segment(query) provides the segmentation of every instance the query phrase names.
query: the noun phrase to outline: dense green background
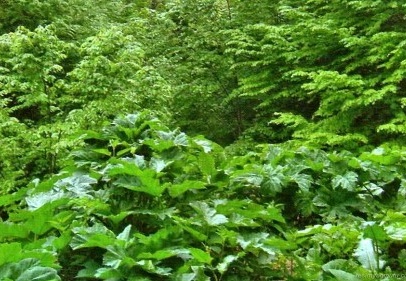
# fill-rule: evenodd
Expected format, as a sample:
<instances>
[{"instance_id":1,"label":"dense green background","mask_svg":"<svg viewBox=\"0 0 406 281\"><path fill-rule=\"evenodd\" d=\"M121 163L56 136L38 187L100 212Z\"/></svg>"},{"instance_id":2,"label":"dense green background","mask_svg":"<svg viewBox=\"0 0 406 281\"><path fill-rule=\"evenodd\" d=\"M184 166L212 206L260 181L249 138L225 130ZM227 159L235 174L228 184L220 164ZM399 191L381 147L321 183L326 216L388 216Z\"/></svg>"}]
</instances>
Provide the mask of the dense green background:
<instances>
[{"instance_id":1,"label":"dense green background","mask_svg":"<svg viewBox=\"0 0 406 281\"><path fill-rule=\"evenodd\" d=\"M121 1L89 0L4 0L0 5L0 280L71 280L76 276L82 280L403 280L400 274L406 270L406 181L405 177L406 89L406 5L401 1L377 0L354 1L346 0L257 0L182 0ZM18 253L10 258L9 251Z\"/></svg>"}]
</instances>

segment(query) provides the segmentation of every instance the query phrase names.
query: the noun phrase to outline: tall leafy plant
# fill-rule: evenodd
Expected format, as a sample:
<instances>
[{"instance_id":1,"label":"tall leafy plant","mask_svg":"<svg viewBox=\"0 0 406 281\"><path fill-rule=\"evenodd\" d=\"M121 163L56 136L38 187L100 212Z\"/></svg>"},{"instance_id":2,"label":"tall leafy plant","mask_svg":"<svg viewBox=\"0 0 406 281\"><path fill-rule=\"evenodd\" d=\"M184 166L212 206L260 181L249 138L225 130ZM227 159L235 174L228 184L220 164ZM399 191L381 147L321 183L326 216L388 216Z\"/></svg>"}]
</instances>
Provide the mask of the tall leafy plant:
<instances>
[{"instance_id":1,"label":"tall leafy plant","mask_svg":"<svg viewBox=\"0 0 406 281\"><path fill-rule=\"evenodd\" d=\"M273 24L253 24L235 30L229 33L231 38L228 43L228 52L234 55L236 59L234 67L239 70L239 87L232 96L236 98L256 100L257 120L248 134L274 141L296 139L312 144L345 147L355 149L360 145L367 143L377 145L386 141L401 140L403 133L403 71L402 61L404 57L401 49L404 43L403 26L404 5L396 0L389 6L382 2L373 3L359 3L355 1L334 2L309 1L299 4L293 1L286 1L277 8L278 20Z\"/></svg>"},{"instance_id":2,"label":"tall leafy plant","mask_svg":"<svg viewBox=\"0 0 406 281\"><path fill-rule=\"evenodd\" d=\"M153 280L169 280L183 278L190 280L227 279L244 276L248 280L251 275L241 270L244 264L253 271L261 269L257 276L265 276L271 269L265 261L271 261L281 249L267 245L268 241L285 241L277 236L284 223L279 208L270 203L262 205L253 205L250 199L233 198L227 188L229 181L219 169L225 158L221 147L201 137L191 138L177 130L171 131L148 112L143 112L116 119L112 125L99 132L89 131L83 136L87 146L73 154L72 162L59 174L46 181L32 184L28 192L26 188L17 196L10 197L2 203L9 210L7 222L0 224L3 228L2 237L11 241L26 241L29 246L21 250L22 257L35 257L37 261L36 265L54 268L62 267L61 275L72 274L82 278L95 277L99 279L123 278ZM26 205L22 210L10 207L25 194ZM46 256L37 257L29 249L41 250ZM58 260L47 261L48 256L58 254ZM264 224L277 227L270 233ZM4 266L11 266L11 261L6 260ZM71 264L82 264L78 270Z\"/></svg>"},{"instance_id":3,"label":"tall leafy plant","mask_svg":"<svg viewBox=\"0 0 406 281\"><path fill-rule=\"evenodd\" d=\"M0 203L3 210L0 226L0 237L3 249L13 249L15 256L0 255L0 268L13 278L21 278L30 272L34 277L51 276L56 280L69 278L107 280L221 280L283 278L312 280L316 279L347 278L358 280L357 276L402 271L404 252L393 245L403 245L404 235L404 153L398 149L383 147L357 155L348 152L330 153L314 149L302 148L294 150L272 145L264 145L244 156L227 155L221 147L202 137L190 137L178 130L171 130L148 111L118 117L109 125L98 131L89 130L83 133L82 138L86 145L74 152L62 171L46 180L33 182L27 187L15 193L0 196Z\"/></svg>"},{"instance_id":4,"label":"tall leafy plant","mask_svg":"<svg viewBox=\"0 0 406 281\"><path fill-rule=\"evenodd\" d=\"M12 163L11 170L23 172L26 177L55 171L59 151L64 150L64 146L55 147L70 128L60 123L61 119L65 116L64 110L66 105L62 102L61 97L64 93L63 88L66 71L66 60L70 53L74 50L74 46L59 39L55 34L54 26L42 26L32 31L22 27L18 28L14 33L3 34L0 38L0 79L1 89L0 94L2 101L0 109L4 118L8 119L9 129L3 127L2 134L5 141L9 140L11 145L3 148L6 152L5 163L11 159L21 159ZM11 173L4 177L14 177Z\"/></svg>"},{"instance_id":5,"label":"tall leafy plant","mask_svg":"<svg viewBox=\"0 0 406 281\"><path fill-rule=\"evenodd\" d=\"M173 98L170 109L173 114L174 123L190 134L202 134L221 143L230 143L240 135L245 124L243 115L247 113L244 109L244 105L234 101L227 104L226 98L236 86L237 81L233 72L228 71L233 59L224 53L226 37L222 34L222 30L232 24L230 17L232 12L225 1L210 0L212 1L165 1L158 10L151 12L148 21L146 43L153 46L146 51L146 58L152 65L156 66L161 76L170 84Z\"/></svg>"}]
</instances>

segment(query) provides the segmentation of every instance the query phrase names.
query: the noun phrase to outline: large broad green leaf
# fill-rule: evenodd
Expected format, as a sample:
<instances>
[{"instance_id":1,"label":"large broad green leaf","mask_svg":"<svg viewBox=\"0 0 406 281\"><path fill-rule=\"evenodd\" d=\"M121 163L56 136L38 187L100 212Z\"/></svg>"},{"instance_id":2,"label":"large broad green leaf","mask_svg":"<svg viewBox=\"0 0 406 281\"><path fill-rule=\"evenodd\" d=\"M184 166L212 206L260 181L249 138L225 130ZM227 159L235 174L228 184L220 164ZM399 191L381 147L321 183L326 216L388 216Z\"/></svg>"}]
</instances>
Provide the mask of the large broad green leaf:
<instances>
[{"instance_id":1,"label":"large broad green leaf","mask_svg":"<svg viewBox=\"0 0 406 281\"><path fill-rule=\"evenodd\" d=\"M25 225L10 223L4 222L0 222L0 242L2 242L6 237L6 239L15 238L27 238L29 234L29 230Z\"/></svg>"},{"instance_id":2,"label":"large broad green leaf","mask_svg":"<svg viewBox=\"0 0 406 281\"><path fill-rule=\"evenodd\" d=\"M109 215L105 217L110 220L115 225L117 225L128 216L134 213L133 211L123 211L125 212L121 212L115 215Z\"/></svg>"},{"instance_id":3,"label":"large broad green leaf","mask_svg":"<svg viewBox=\"0 0 406 281\"><path fill-rule=\"evenodd\" d=\"M406 222L392 222L385 226L385 231L390 238L395 240L406 241Z\"/></svg>"},{"instance_id":4,"label":"large broad green leaf","mask_svg":"<svg viewBox=\"0 0 406 281\"><path fill-rule=\"evenodd\" d=\"M140 168L140 169L144 169L147 168L147 162L144 155L135 155L132 157L124 157L119 159L121 160L117 160L118 162L119 163L123 163L120 161L128 162L126 163L132 164ZM154 157L150 160L153 161ZM115 162L113 161L112 161L113 163ZM151 166L151 163L150 164Z\"/></svg>"},{"instance_id":5,"label":"large broad green leaf","mask_svg":"<svg viewBox=\"0 0 406 281\"><path fill-rule=\"evenodd\" d=\"M255 186L257 187L260 186L264 179L264 177L261 173L258 167L247 167L243 169L245 170L238 170L232 173L230 177L231 177L231 182L243 183L244 185Z\"/></svg>"},{"instance_id":6,"label":"large broad green leaf","mask_svg":"<svg viewBox=\"0 0 406 281\"><path fill-rule=\"evenodd\" d=\"M12 204L17 201L21 200L25 197L28 190L28 188L22 188L17 191L12 193L13 194L8 194L0 196L0 206L6 206Z\"/></svg>"},{"instance_id":7,"label":"large broad green leaf","mask_svg":"<svg viewBox=\"0 0 406 281\"><path fill-rule=\"evenodd\" d=\"M134 234L139 250L146 249L145 252L152 252L156 251L161 250L163 245L169 244L173 245L173 237L178 235L182 233L181 229L175 226L169 226L165 227L166 228L161 228L154 233L148 235L144 235L141 233L136 233Z\"/></svg>"},{"instance_id":8,"label":"large broad green leaf","mask_svg":"<svg viewBox=\"0 0 406 281\"><path fill-rule=\"evenodd\" d=\"M353 273L357 268L359 266L354 262L349 260L341 259L337 259L329 262L323 265L322 268L325 271L330 273L335 276L338 280L343 280L360 281L360 279L356 277Z\"/></svg>"},{"instance_id":9,"label":"large broad green leaf","mask_svg":"<svg viewBox=\"0 0 406 281\"><path fill-rule=\"evenodd\" d=\"M129 242L130 238L131 227L133 226L129 225L117 236L117 239L125 241L125 242Z\"/></svg>"},{"instance_id":10,"label":"large broad green leaf","mask_svg":"<svg viewBox=\"0 0 406 281\"><path fill-rule=\"evenodd\" d=\"M303 230L301 230L297 231L295 235L300 238L301 237L312 236L316 234L324 232L323 231L323 229L331 227L330 228L333 226L331 224L323 225L319 225L315 224L317 225L310 226Z\"/></svg>"},{"instance_id":11,"label":"large broad green leaf","mask_svg":"<svg viewBox=\"0 0 406 281\"><path fill-rule=\"evenodd\" d=\"M189 204L201 215L206 223L211 226L215 226L223 224L228 222L228 218L221 214L217 214L216 210L215 209L210 207L207 203L203 202L194 202Z\"/></svg>"},{"instance_id":12,"label":"large broad green leaf","mask_svg":"<svg viewBox=\"0 0 406 281\"><path fill-rule=\"evenodd\" d=\"M69 210L65 211L61 211L54 215L52 219L48 221L52 227L53 227L61 231L65 231L66 229L70 227L70 224L75 217L76 216L76 212Z\"/></svg>"},{"instance_id":13,"label":"large broad green leaf","mask_svg":"<svg viewBox=\"0 0 406 281\"><path fill-rule=\"evenodd\" d=\"M25 198L26 201L30 210L35 210L43 206L48 203L53 202L56 200L58 200L66 197L66 195L63 191L59 190L51 190L51 191L34 194L30 196Z\"/></svg>"},{"instance_id":14,"label":"large broad green leaf","mask_svg":"<svg viewBox=\"0 0 406 281\"><path fill-rule=\"evenodd\" d=\"M145 145L147 145L155 151L160 152L162 156L165 150L166 151L167 151L175 147L173 140L161 140L151 139L147 139L142 142Z\"/></svg>"},{"instance_id":15,"label":"large broad green leaf","mask_svg":"<svg viewBox=\"0 0 406 281\"><path fill-rule=\"evenodd\" d=\"M111 164L107 166L108 175L113 176L121 175L138 176L140 172L141 171L146 167L140 167L139 158L129 159L131 158L126 158L122 159L114 159L110 160Z\"/></svg>"},{"instance_id":16,"label":"large broad green leaf","mask_svg":"<svg viewBox=\"0 0 406 281\"><path fill-rule=\"evenodd\" d=\"M189 260L193 258L195 262L210 264L213 258L211 257L209 253L197 248L188 248L190 249L182 248L174 248L172 249L167 249L159 250L153 253L147 253L143 252L137 256L137 259L141 259L163 260L172 257L176 256L180 257L185 260Z\"/></svg>"},{"instance_id":17,"label":"large broad green leaf","mask_svg":"<svg viewBox=\"0 0 406 281\"><path fill-rule=\"evenodd\" d=\"M58 267L57 257L55 254L55 250L51 244L54 239L44 239L38 240L25 246L22 252L19 260L28 258L32 258L39 261L41 264L41 266L54 268Z\"/></svg>"},{"instance_id":18,"label":"large broad green leaf","mask_svg":"<svg viewBox=\"0 0 406 281\"><path fill-rule=\"evenodd\" d=\"M280 192L286 183L288 179L288 178L285 173L284 168L283 166L279 165L278 164L275 168L274 166L269 164L264 166L264 170L266 175L266 177L262 185L265 189L266 190L272 193L276 193Z\"/></svg>"},{"instance_id":19,"label":"large broad green leaf","mask_svg":"<svg viewBox=\"0 0 406 281\"><path fill-rule=\"evenodd\" d=\"M366 226L366 227L364 230L364 238L369 238L373 240L374 241L378 241L382 242L387 240L389 238L385 230L382 226L380 226L373 222L371 225Z\"/></svg>"},{"instance_id":20,"label":"large broad green leaf","mask_svg":"<svg viewBox=\"0 0 406 281\"><path fill-rule=\"evenodd\" d=\"M171 218L174 214L178 212L178 211L176 208L172 207L173 208L159 209L139 209L132 211L132 213L137 214L147 215L155 217L161 219L159 220L163 220L167 218Z\"/></svg>"},{"instance_id":21,"label":"large broad green leaf","mask_svg":"<svg viewBox=\"0 0 406 281\"><path fill-rule=\"evenodd\" d=\"M268 205L264 213L260 215L260 217L267 221L271 221L272 220L277 221L283 223L285 223L285 220L282 214L280 209L275 207L276 206ZM262 215L264 216L261 216Z\"/></svg>"},{"instance_id":22,"label":"large broad green leaf","mask_svg":"<svg viewBox=\"0 0 406 281\"><path fill-rule=\"evenodd\" d=\"M256 255L261 252L265 255L267 256L266 260L271 260L275 258L276 252L279 249L276 247L274 247L268 244L267 241L269 234L264 232L261 232L257 233L252 233L243 235L239 235L237 238L237 242L245 252L251 252L255 254Z\"/></svg>"},{"instance_id":23,"label":"large broad green leaf","mask_svg":"<svg viewBox=\"0 0 406 281\"><path fill-rule=\"evenodd\" d=\"M112 168L108 172L110 176L116 176L117 178L114 183L125 188L135 191L139 192L143 192L151 195L157 197L161 195L165 189L165 186L160 184L156 171L149 169L141 170L137 165L130 163L122 161L121 163Z\"/></svg>"},{"instance_id":24,"label":"large broad green leaf","mask_svg":"<svg viewBox=\"0 0 406 281\"><path fill-rule=\"evenodd\" d=\"M180 146L188 146L188 139L186 134L182 132L178 134L177 134L174 139L174 141L175 145Z\"/></svg>"},{"instance_id":25,"label":"large broad green leaf","mask_svg":"<svg viewBox=\"0 0 406 281\"><path fill-rule=\"evenodd\" d=\"M112 154L113 153L109 150L105 148L100 148L99 149L95 149L91 150L93 151L100 154L108 156L111 156Z\"/></svg>"},{"instance_id":26,"label":"large broad green leaf","mask_svg":"<svg viewBox=\"0 0 406 281\"><path fill-rule=\"evenodd\" d=\"M125 248L124 248L120 245L110 245L106 247L107 251L104 256L103 259L103 264L107 266L112 268L117 269L124 264L130 267L135 265L135 260L128 256Z\"/></svg>"},{"instance_id":27,"label":"large broad green leaf","mask_svg":"<svg viewBox=\"0 0 406 281\"><path fill-rule=\"evenodd\" d=\"M71 229L74 234L70 245L74 250L82 248L88 248L95 247L106 248L110 245L113 245L116 239L116 237L114 233L108 229L103 225L99 224L95 224L91 227L78 227Z\"/></svg>"},{"instance_id":28,"label":"large broad green leaf","mask_svg":"<svg viewBox=\"0 0 406 281\"><path fill-rule=\"evenodd\" d=\"M93 189L92 185L96 184L97 180L93 178L88 175L79 173L68 177L58 180L54 185L53 189L45 192L37 193L33 194L25 199L28 205L30 210L35 210L43 206L48 203L54 202L61 199L69 197L70 198L93 198L94 189ZM58 201L62 203L63 205L63 201Z\"/></svg>"},{"instance_id":29,"label":"large broad green leaf","mask_svg":"<svg viewBox=\"0 0 406 281\"><path fill-rule=\"evenodd\" d=\"M92 197L93 188L92 185L96 184L97 180L89 176L89 175L77 173L69 177L60 180L54 185L60 189L64 188L69 192L70 196L79 197L79 198L84 197Z\"/></svg>"},{"instance_id":30,"label":"large broad green leaf","mask_svg":"<svg viewBox=\"0 0 406 281\"><path fill-rule=\"evenodd\" d=\"M287 241L280 238L274 237L270 237L272 238L269 238L264 241L264 244L274 249L283 250L294 250L298 248L298 244L297 244L292 241Z\"/></svg>"},{"instance_id":31,"label":"large broad green leaf","mask_svg":"<svg viewBox=\"0 0 406 281\"><path fill-rule=\"evenodd\" d=\"M377 147L379 148L375 148L372 152L368 153L363 153L360 157L360 159L364 160L370 160L377 163L385 165L393 165L398 162L401 158L401 154L395 151L391 151L383 147Z\"/></svg>"},{"instance_id":32,"label":"large broad green leaf","mask_svg":"<svg viewBox=\"0 0 406 281\"><path fill-rule=\"evenodd\" d=\"M210 255L210 254L200 249L196 248L190 248L189 250L191 254L195 260L201 263L211 264L211 263L213 259Z\"/></svg>"},{"instance_id":33,"label":"large broad green leaf","mask_svg":"<svg viewBox=\"0 0 406 281\"><path fill-rule=\"evenodd\" d=\"M52 224L49 222L53 219L55 210L54 204L58 204L62 201L57 201L50 203L48 203L40 208L31 212L31 214L25 223L26 227L32 232L38 235L41 235L53 228ZM66 200L62 200L63 203Z\"/></svg>"},{"instance_id":34,"label":"large broad green leaf","mask_svg":"<svg viewBox=\"0 0 406 281\"><path fill-rule=\"evenodd\" d=\"M14 243L4 243L0 244L0 266L4 264L17 261L19 259L22 252L22 248L20 243L12 242Z\"/></svg>"},{"instance_id":35,"label":"large broad green leaf","mask_svg":"<svg viewBox=\"0 0 406 281\"><path fill-rule=\"evenodd\" d=\"M103 280L110 280L114 281L119 280L124 277L122 273L118 270L113 268L108 268L102 267L104 268L99 268L97 269L95 274L94 277L99 278L100 278Z\"/></svg>"},{"instance_id":36,"label":"large broad green leaf","mask_svg":"<svg viewBox=\"0 0 406 281\"><path fill-rule=\"evenodd\" d=\"M140 267L147 272L164 276L169 276L171 273L171 268L166 268L157 266L157 264L156 264L150 260L143 260L136 262L136 265Z\"/></svg>"},{"instance_id":37,"label":"large broad green leaf","mask_svg":"<svg viewBox=\"0 0 406 281\"><path fill-rule=\"evenodd\" d=\"M327 271L334 275L337 279L337 280L354 281L361 281L356 275L346 272L342 270L332 269L328 269Z\"/></svg>"},{"instance_id":38,"label":"large broad green leaf","mask_svg":"<svg viewBox=\"0 0 406 281\"><path fill-rule=\"evenodd\" d=\"M378 260L378 253L376 253L373 243L373 240L369 238L365 238L367 239L361 239L358 246L355 251L354 255L362 265L365 268L371 270L376 271L382 267L385 263L384 261L380 260Z\"/></svg>"},{"instance_id":39,"label":"large broad green leaf","mask_svg":"<svg viewBox=\"0 0 406 281\"><path fill-rule=\"evenodd\" d=\"M231 263L232 263L237 260L238 260L239 256L240 255L227 255L216 267L217 270L222 274L224 274L228 269Z\"/></svg>"},{"instance_id":40,"label":"large broad green leaf","mask_svg":"<svg viewBox=\"0 0 406 281\"><path fill-rule=\"evenodd\" d=\"M29 231L35 234L39 235L43 234L52 228L52 224L50 222L53 218L55 209L61 204L66 202L64 198L62 201L58 200L48 203L47 203L38 209L32 211L26 210L21 210L18 212L10 214L9 221L22 221L21 225L10 224L6 224L2 225L0 222L0 230L2 229L5 231L0 233L0 238L2 234L9 233L10 236L18 235L18 237L25 234ZM15 232L18 230L22 232L19 234Z\"/></svg>"},{"instance_id":41,"label":"large broad green leaf","mask_svg":"<svg viewBox=\"0 0 406 281\"><path fill-rule=\"evenodd\" d=\"M56 270L52 268L48 268L37 266L32 268L25 270L27 271L22 272L16 280L17 281L24 281L28 280L37 281L58 281L62 279L58 276L58 275Z\"/></svg>"},{"instance_id":42,"label":"large broad green leaf","mask_svg":"<svg viewBox=\"0 0 406 281\"><path fill-rule=\"evenodd\" d=\"M399 195L405 197L406 197L406 179L402 179L401 182L400 187L398 191Z\"/></svg>"},{"instance_id":43,"label":"large broad green leaf","mask_svg":"<svg viewBox=\"0 0 406 281\"><path fill-rule=\"evenodd\" d=\"M26 281L30 280L41 281L59 281L62 279L58 275L56 270L52 268L46 267L41 266L38 260L34 259L25 259L16 263L12 263L6 264L0 267L0 276L3 278L9 278L16 281Z\"/></svg>"},{"instance_id":44,"label":"large broad green leaf","mask_svg":"<svg viewBox=\"0 0 406 281\"><path fill-rule=\"evenodd\" d=\"M117 185L133 191L146 193L151 195L155 197L159 197L164 191L166 187L165 185L161 185L159 181L155 176L155 172L151 170L147 170L142 172L136 177L123 176L118 178L114 183Z\"/></svg>"},{"instance_id":45,"label":"large broad green leaf","mask_svg":"<svg viewBox=\"0 0 406 281\"><path fill-rule=\"evenodd\" d=\"M202 147L203 151L206 153L208 153L212 151L213 147L212 148L213 144L211 142L203 138L197 138L197 137L193 139L193 142Z\"/></svg>"},{"instance_id":46,"label":"large broad green leaf","mask_svg":"<svg viewBox=\"0 0 406 281\"><path fill-rule=\"evenodd\" d=\"M256 204L249 200L214 200L215 205L217 211L229 217L231 222L238 225L240 222L242 227L245 223L251 224L252 223L257 224L254 220L275 221L281 222L285 222L280 210L274 206L270 205L260 204Z\"/></svg>"},{"instance_id":47,"label":"large broad green leaf","mask_svg":"<svg viewBox=\"0 0 406 281\"><path fill-rule=\"evenodd\" d=\"M149 164L150 168L151 168L158 173L165 169L168 165L172 163L171 161L165 161L162 159L157 158L153 157L152 157Z\"/></svg>"},{"instance_id":48,"label":"large broad green leaf","mask_svg":"<svg viewBox=\"0 0 406 281\"><path fill-rule=\"evenodd\" d=\"M375 196L377 196L381 195L384 191L384 189L378 185L373 183L366 183L362 188L367 194L371 194Z\"/></svg>"},{"instance_id":49,"label":"large broad green leaf","mask_svg":"<svg viewBox=\"0 0 406 281\"><path fill-rule=\"evenodd\" d=\"M137 256L137 259L149 259L162 260L175 256L189 256L190 259L190 251L187 249L182 249L174 248L172 249L167 249L159 250L153 253L149 253L145 252L142 253Z\"/></svg>"},{"instance_id":50,"label":"large broad green leaf","mask_svg":"<svg viewBox=\"0 0 406 281\"><path fill-rule=\"evenodd\" d=\"M90 261L87 261L83 264L82 265L84 268L79 271L76 277L79 278L94 278L98 269L100 268L100 264L92 260L88 260Z\"/></svg>"},{"instance_id":51,"label":"large broad green leaf","mask_svg":"<svg viewBox=\"0 0 406 281\"><path fill-rule=\"evenodd\" d=\"M305 174L297 173L291 176L290 175L291 180L292 180L297 183L297 184L301 190L306 191L308 191L311 186L313 182L313 178L309 175Z\"/></svg>"},{"instance_id":52,"label":"large broad green leaf","mask_svg":"<svg viewBox=\"0 0 406 281\"><path fill-rule=\"evenodd\" d=\"M358 180L358 176L355 172L349 171L343 175L339 175L335 176L332 180L332 184L333 188L341 187L349 191L355 191L355 186L356 188Z\"/></svg>"},{"instance_id":53,"label":"large broad green leaf","mask_svg":"<svg viewBox=\"0 0 406 281\"><path fill-rule=\"evenodd\" d=\"M215 161L212 155L208 153L201 153L198 158L198 164L201 171L205 176L209 176L212 177L214 176L216 172Z\"/></svg>"},{"instance_id":54,"label":"large broad green leaf","mask_svg":"<svg viewBox=\"0 0 406 281\"><path fill-rule=\"evenodd\" d=\"M187 180L179 184L173 184L168 186L168 191L171 197L177 197L189 190L204 189L206 184L204 182L198 181Z\"/></svg>"},{"instance_id":55,"label":"large broad green leaf","mask_svg":"<svg viewBox=\"0 0 406 281\"><path fill-rule=\"evenodd\" d=\"M210 281L211 279L206 275L205 274L205 267L203 266L191 266L192 273L184 273L178 276L177 276L176 280L183 281Z\"/></svg>"},{"instance_id":56,"label":"large broad green leaf","mask_svg":"<svg viewBox=\"0 0 406 281\"><path fill-rule=\"evenodd\" d=\"M58 250L62 250L63 249L67 246L68 246L71 241L72 237L70 232L63 232L60 236L56 238L52 241L52 245Z\"/></svg>"},{"instance_id":57,"label":"large broad green leaf","mask_svg":"<svg viewBox=\"0 0 406 281\"><path fill-rule=\"evenodd\" d=\"M191 223L191 222L180 217L174 216L173 217L173 218L176 224L181 228L190 234L196 239L199 241L203 242L203 241L207 240L207 235L206 235L202 233L198 230L188 225Z\"/></svg>"}]
</instances>

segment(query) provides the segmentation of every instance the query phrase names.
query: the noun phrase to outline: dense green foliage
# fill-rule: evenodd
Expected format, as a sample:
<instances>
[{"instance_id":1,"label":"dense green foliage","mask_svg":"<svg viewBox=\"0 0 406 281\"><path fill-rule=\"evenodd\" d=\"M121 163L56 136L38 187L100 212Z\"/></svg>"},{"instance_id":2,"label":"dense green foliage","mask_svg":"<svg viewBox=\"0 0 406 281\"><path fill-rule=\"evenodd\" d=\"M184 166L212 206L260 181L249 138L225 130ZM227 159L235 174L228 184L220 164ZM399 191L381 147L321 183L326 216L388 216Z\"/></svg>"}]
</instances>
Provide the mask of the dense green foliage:
<instances>
[{"instance_id":1,"label":"dense green foliage","mask_svg":"<svg viewBox=\"0 0 406 281\"><path fill-rule=\"evenodd\" d=\"M89 131L81 137L88 144L73 153L68 163L60 173L45 181L35 181L16 193L0 197L4 220L0 225L1 252L0 257L0 272L13 280L25 280L27 274L38 276L39 280L69 280L76 275L79 279L124 280L274 280L282 278L297 280L331 280L340 276L348 276L355 280L367 280L368 274L393 273L392 281L397 279L395 274L405 270L406 256L402 247L405 236L406 218L404 214L406 188L403 178L406 157L401 151L381 147L357 156L348 152L330 153L304 148L289 150L273 145L262 146L244 156L230 156L219 146L201 137L190 138L178 130L171 131L148 112L144 112L119 118L99 132Z\"/></svg>"},{"instance_id":2,"label":"dense green foliage","mask_svg":"<svg viewBox=\"0 0 406 281\"><path fill-rule=\"evenodd\" d=\"M183 0L103 1L89 0L48 1L4 0L0 5L0 280L242 280L402 280L406 269L406 239L405 118L406 5L401 1L310 0L302 1Z\"/></svg>"}]
</instances>

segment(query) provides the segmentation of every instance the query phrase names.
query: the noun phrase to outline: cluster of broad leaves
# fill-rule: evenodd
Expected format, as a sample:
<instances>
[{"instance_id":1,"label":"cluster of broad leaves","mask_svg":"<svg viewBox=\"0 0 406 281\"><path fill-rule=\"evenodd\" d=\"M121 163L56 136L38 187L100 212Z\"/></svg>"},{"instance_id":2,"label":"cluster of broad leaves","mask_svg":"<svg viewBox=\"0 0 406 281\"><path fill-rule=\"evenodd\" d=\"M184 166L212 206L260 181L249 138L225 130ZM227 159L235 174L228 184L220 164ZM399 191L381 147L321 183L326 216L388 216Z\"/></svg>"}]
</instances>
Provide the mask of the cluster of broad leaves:
<instances>
[{"instance_id":1,"label":"cluster of broad leaves","mask_svg":"<svg viewBox=\"0 0 406 281\"><path fill-rule=\"evenodd\" d=\"M0 280L258 280L398 280L406 269L406 210L405 149L394 145L403 143L405 131L405 4L401 1L310 0L306 1L150 0L135 1L115 0L68 0L36 1L0 1ZM183 129L172 131L147 111L125 115L143 108L153 110L167 124L173 123ZM188 137L201 134L227 145L240 138L241 142L224 148L202 137ZM286 142L282 145L250 145L254 142ZM123 114L110 125L103 125L119 113ZM324 147L327 151L308 147Z\"/></svg>"},{"instance_id":2,"label":"cluster of broad leaves","mask_svg":"<svg viewBox=\"0 0 406 281\"><path fill-rule=\"evenodd\" d=\"M68 150L80 144L74 136L76 130L102 127L104 120L111 119L119 112L130 112L142 108L156 109L161 108L160 112L168 115L163 106L169 104L168 92L170 88L157 72L153 65L147 63L144 57L145 53L142 38L145 34L145 22L139 14L141 10L119 1L96 1L56 1L51 2L33 1L29 4L25 1L4 1L0 3L0 96L0 151L2 158L0 165L0 182L2 186L0 193L5 193L23 186L34 177L39 177L56 172ZM125 8L129 9L133 13L125 12Z\"/></svg>"},{"instance_id":3,"label":"cluster of broad leaves","mask_svg":"<svg viewBox=\"0 0 406 281\"><path fill-rule=\"evenodd\" d=\"M397 280L396 274L406 270L406 221L405 210L406 180L403 179L405 156L400 150L383 147L356 156L348 152L332 153L304 148L294 150L272 145L260 146L254 151L242 156L231 155L220 146L202 137L190 137L178 130L171 131L149 112L146 111L117 118L112 124L98 131L86 131L81 138L87 144L72 153L69 163L57 174L44 181L37 180L15 193L1 196L0 249L0 274L3 280L154 280L364 280L371 274L395 276L381 280Z\"/></svg>"},{"instance_id":4,"label":"cluster of broad leaves","mask_svg":"<svg viewBox=\"0 0 406 281\"><path fill-rule=\"evenodd\" d=\"M32 178L54 173L61 166L68 151L79 144L73 136L78 129L96 129L119 113L126 114L145 108L157 111L190 135L201 134L221 144L229 144L235 141L276 143L294 140L296 144L355 151L363 145L379 146L384 143L403 143L405 134L404 61L406 5L401 1L327 1L259 0L254 2L218 0L185 1L171 0L114 1L98 0L16 1L0 1L0 153L3 157L0 167L1 194L25 185Z\"/></svg>"}]
</instances>

